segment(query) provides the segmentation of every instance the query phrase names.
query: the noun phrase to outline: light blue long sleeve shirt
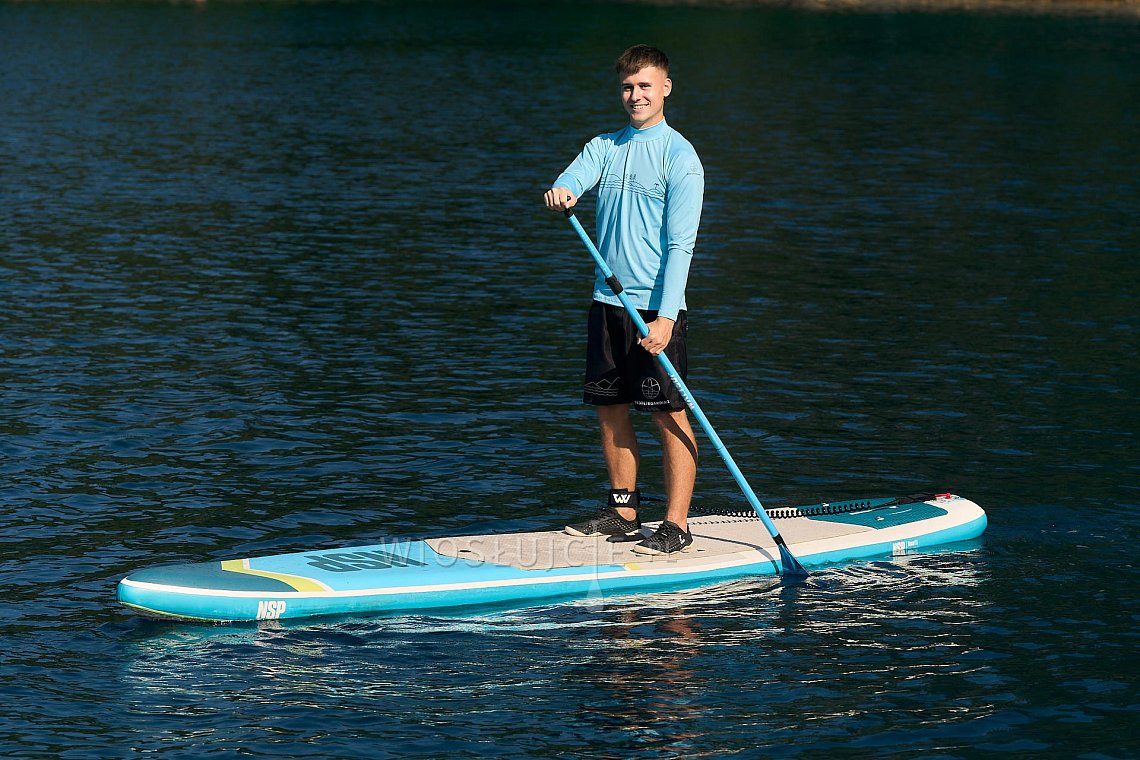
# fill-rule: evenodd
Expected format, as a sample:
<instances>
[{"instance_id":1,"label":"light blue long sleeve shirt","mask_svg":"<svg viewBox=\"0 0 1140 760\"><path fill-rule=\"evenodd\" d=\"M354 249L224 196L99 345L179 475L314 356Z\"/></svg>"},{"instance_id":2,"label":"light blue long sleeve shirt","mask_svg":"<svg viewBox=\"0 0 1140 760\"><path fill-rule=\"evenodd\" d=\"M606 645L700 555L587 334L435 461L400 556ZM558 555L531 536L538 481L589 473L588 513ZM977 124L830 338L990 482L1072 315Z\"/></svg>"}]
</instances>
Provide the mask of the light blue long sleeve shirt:
<instances>
[{"instance_id":1,"label":"light blue long sleeve shirt","mask_svg":"<svg viewBox=\"0 0 1140 760\"><path fill-rule=\"evenodd\" d=\"M596 234L599 252L618 278L631 302L639 309L657 310L659 316L675 320L679 310L686 308L685 290L703 204L704 170L692 145L664 121L641 131L629 125L620 130L594 137L552 186L568 188L577 198L597 185ZM597 268L593 299L616 305L620 304Z\"/></svg>"}]
</instances>

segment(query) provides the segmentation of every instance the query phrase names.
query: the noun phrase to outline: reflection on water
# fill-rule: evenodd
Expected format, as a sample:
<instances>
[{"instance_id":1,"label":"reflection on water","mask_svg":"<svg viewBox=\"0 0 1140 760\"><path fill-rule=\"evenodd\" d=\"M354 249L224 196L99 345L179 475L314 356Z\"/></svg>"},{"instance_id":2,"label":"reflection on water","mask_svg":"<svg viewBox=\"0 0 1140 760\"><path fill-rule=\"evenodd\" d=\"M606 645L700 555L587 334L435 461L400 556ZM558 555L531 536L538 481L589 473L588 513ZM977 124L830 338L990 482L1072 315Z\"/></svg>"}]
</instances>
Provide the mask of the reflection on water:
<instances>
[{"instance_id":1,"label":"reflection on water","mask_svg":"<svg viewBox=\"0 0 1140 760\"><path fill-rule=\"evenodd\" d=\"M404 735L418 747L461 751L476 733L489 742L510 742L519 757L550 742L546 727L557 724L570 753L613 758L667 753L679 757L738 752L793 757L805 746L817 752L878 753L909 749L1019 751L1028 744L1003 738L1029 724L1042 748L1066 742L1064 722L1111 720L1110 702L1127 692L1127 681L1103 676L1069 680L1064 695L1051 692L1058 726L1026 717L1034 702L1026 687L1050 688L1051 674L1068 672L1063 660L1082 656L1060 644L1084 627L1079 621L1049 621L1014 612L981 540L933 553L821 568L805 581L788 585L770 578L745 579L684 591L573 600L535 608L457 611L445 615L352 617L243 626L197 626L136 620L114 632L119 692L131 709L196 715L198 737L224 743L230 735L351 747L317 729L313 716L347 708L344 726L369 736ZM1061 657L1050 665L1020 656L1042 650ZM184 727L169 725L170 737L183 736ZM1024 630L1039 630L1038 642L1024 638ZM1104 698L1083 703L1081 694Z\"/></svg>"},{"instance_id":2,"label":"reflection on water","mask_svg":"<svg viewBox=\"0 0 1140 760\"><path fill-rule=\"evenodd\" d=\"M453 738L476 728L496 735L519 726L485 727L488 715L525 701L537 726L545 713L558 713L565 731L606 738L595 757L628 757L630 753L669 751L685 757L713 744L747 745L739 730L713 736L726 721L746 720L753 745L778 750L780 732L794 725L809 741L856 729L867 737L908 725L915 731L964 719L977 720L995 712L995 699L1008 683L994 654L973 638L985 613L984 568L968 545L959 551L821 569L805 582L788 586L770 579L740 580L700 589L560 603L543 607L432 616L377 617L233 627L138 622L122 645L121 688L128 702L177 709L190 704L273 704L275 714L295 716L347 702L373 716L373 731L396 730L410 713L428 706ZM914 711L934 691L965 681L971 689L954 688L958 710ZM289 729L294 739L308 735L296 727Z\"/></svg>"}]
</instances>

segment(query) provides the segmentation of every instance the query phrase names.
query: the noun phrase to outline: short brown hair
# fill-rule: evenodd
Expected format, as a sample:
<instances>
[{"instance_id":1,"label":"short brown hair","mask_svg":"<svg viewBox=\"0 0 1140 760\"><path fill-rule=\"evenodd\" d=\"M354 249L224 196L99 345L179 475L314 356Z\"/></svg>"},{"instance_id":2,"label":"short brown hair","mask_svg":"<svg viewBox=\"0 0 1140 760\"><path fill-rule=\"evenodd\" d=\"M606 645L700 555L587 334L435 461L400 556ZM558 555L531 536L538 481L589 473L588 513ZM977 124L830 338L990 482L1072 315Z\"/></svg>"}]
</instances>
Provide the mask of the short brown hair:
<instances>
[{"instance_id":1,"label":"short brown hair","mask_svg":"<svg viewBox=\"0 0 1140 760\"><path fill-rule=\"evenodd\" d=\"M615 63L615 70L619 77L626 77L636 73L644 68L652 66L659 68L668 76L669 68L669 61L665 53L657 48L643 44L638 44L630 47L621 54Z\"/></svg>"}]
</instances>

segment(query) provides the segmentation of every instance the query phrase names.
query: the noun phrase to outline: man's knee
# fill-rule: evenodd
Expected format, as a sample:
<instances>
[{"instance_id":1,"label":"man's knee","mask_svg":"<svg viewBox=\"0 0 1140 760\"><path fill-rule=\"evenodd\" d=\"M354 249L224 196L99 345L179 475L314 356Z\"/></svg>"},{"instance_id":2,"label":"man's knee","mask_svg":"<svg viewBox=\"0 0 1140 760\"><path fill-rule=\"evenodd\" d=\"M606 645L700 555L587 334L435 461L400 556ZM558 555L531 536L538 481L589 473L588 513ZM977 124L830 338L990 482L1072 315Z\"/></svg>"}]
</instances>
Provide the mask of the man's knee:
<instances>
[{"instance_id":1,"label":"man's knee","mask_svg":"<svg viewBox=\"0 0 1140 760\"><path fill-rule=\"evenodd\" d=\"M661 430L682 431L688 427L687 422L687 415L685 409L679 410L657 410L652 413L652 418Z\"/></svg>"}]
</instances>

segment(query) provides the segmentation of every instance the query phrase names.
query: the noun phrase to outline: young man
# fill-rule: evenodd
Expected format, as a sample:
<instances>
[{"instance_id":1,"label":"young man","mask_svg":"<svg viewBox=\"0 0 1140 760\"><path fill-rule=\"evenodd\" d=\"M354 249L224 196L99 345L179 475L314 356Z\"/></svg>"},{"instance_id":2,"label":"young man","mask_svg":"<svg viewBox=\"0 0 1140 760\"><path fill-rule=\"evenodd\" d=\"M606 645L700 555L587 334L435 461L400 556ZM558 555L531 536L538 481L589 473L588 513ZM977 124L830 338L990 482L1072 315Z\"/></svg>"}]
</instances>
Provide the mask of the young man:
<instances>
[{"instance_id":1,"label":"young man","mask_svg":"<svg viewBox=\"0 0 1140 760\"><path fill-rule=\"evenodd\" d=\"M653 535L632 547L638 553L665 554L686 550L693 542L686 522L696 475L697 446L682 399L655 357L663 351L684 378L687 372L685 290L702 207L704 187L703 168L692 145L666 123L663 108L672 88L667 57L659 49L638 44L625 51L616 62L622 104L629 117L628 127L593 138L543 197L548 209L564 211L575 206L580 195L597 185L596 234L599 250L650 328L643 339L598 271L590 314L584 400L595 406L601 430L602 449L612 487L608 503L593 519L565 527L568 534L588 536L624 535L640 530L638 477L639 451L630 411L631 406L650 411L662 437L665 483L668 499L666 519Z\"/></svg>"}]
</instances>

